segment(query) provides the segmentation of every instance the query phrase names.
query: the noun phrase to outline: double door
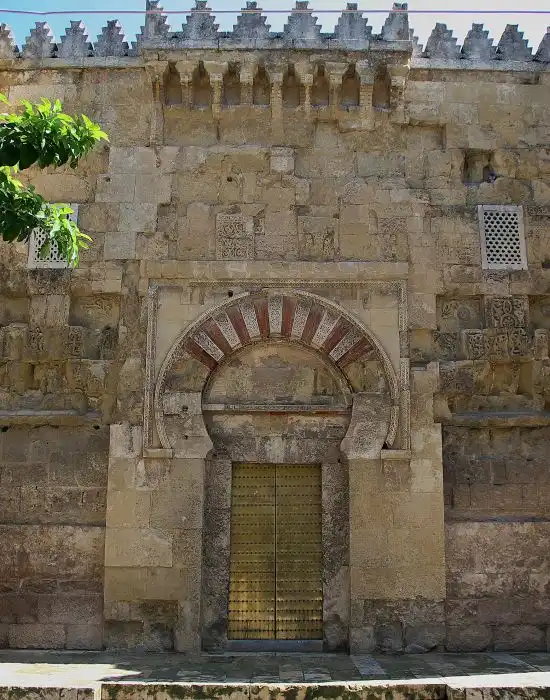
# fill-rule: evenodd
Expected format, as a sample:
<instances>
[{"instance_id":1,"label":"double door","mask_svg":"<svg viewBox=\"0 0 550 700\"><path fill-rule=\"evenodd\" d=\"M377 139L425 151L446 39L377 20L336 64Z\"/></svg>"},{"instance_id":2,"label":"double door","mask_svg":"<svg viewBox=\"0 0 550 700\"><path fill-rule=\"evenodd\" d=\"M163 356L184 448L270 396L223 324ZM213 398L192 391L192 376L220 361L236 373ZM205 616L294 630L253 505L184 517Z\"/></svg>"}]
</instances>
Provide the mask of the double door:
<instances>
[{"instance_id":1,"label":"double door","mask_svg":"<svg viewBox=\"0 0 550 700\"><path fill-rule=\"evenodd\" d=\"M234 464L232 476L229 614L228 637L237 640L307 640L322 639L322 538L321 467L316 465Z\"/></svg>"}]
</instances>

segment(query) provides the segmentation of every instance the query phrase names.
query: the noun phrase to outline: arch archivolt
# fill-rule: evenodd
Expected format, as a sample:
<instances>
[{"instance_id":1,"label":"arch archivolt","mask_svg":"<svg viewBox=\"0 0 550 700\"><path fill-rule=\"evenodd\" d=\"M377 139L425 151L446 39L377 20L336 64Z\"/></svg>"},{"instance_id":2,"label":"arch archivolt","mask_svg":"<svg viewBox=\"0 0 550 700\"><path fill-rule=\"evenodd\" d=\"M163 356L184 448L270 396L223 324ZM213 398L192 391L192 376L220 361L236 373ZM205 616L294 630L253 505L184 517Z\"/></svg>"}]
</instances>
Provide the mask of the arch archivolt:
<instances>
[{"instance_id":1,"label":"arch archivolt","mask_svg":"<svg viewBox=\"0 0 550 700\"><path fill-rule=\"evenodd\" d=\"M349 446L352 442L363 439L372 446L374 438L366 436L373 424L379 421L375 431L379 450L383 444L392 447L397 437L399 405L399 388L396 374L388 355L374 334L341 306L310 292L268 289L255 293L240 294L203 313L182 332L168 353L160 369L154 393L155 423L162 448L174 448L174 431L169 427L183 418L186 426L186 453L192 456L196 447L198 456L205 456L211 444L203 419L203 390L218 368L229 362L247 347L255 344L284 343L299 346L320 355L347 384L353 400L350 426L341 448L351 456L357 456L357 449Z\"/></svg>"}]
</instances>

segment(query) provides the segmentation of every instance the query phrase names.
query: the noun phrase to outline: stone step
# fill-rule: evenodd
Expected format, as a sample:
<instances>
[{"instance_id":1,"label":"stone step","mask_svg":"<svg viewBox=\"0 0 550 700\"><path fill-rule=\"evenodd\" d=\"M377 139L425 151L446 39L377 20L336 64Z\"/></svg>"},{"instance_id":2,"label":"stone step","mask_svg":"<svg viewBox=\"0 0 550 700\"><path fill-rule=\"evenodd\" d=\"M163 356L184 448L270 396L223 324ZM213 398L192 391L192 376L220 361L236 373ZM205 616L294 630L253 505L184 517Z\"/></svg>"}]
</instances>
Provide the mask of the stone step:
<instances>
[{"instance_id":1,"label":"stone step","mask_svg":"<svg viewBox=\"0 0 550 700\"><path fill-rule=\"evenodd\" d=\"M0 700L448 700L547 700L550 696L550 686L487 686L457 685L436 682L432 683L377 680L377 681L281 684L263 683L177 683L139 682L96 683L90 688L12 686L0 688Z\"/></svg>"}]
</instances>

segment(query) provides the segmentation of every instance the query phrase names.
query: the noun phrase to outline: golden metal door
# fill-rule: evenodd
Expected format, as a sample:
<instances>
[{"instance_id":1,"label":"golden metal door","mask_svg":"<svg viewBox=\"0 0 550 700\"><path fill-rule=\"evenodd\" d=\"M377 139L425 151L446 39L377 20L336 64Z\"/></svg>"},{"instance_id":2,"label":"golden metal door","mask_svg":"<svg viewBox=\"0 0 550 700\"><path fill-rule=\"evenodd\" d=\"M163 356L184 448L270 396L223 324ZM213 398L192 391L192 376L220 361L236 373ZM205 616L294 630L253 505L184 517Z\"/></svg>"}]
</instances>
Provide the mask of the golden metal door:
<instances>
[{"instance_id":1,"label":"golden metal door","mask_svg":"<svg viewBox=\"0 0 550 700\"><path fill-rule=\"evenodd\" d=\"M322 553L321 530L321 468L313 465L234 464L233 468L231 526L230 587L229 596L229 639L280 639L293 640L322 638Z\"/></svg>"}]
</instances>

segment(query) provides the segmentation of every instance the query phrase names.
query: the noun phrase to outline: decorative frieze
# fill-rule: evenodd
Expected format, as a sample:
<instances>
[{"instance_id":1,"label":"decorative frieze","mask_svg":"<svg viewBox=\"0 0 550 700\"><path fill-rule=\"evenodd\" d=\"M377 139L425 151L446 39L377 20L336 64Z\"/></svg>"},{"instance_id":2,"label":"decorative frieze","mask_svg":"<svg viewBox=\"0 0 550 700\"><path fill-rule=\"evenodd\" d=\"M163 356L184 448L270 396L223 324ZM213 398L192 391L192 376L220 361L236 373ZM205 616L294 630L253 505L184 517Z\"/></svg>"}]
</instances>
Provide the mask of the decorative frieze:
<instances>
[{"instance_id":1,"label":"decorative frieze","mask_svg":"<svg viewBox=\"0 0 550 700\"><path fill-rule=\"evenodd\" d=\"M456 359L458 355L458 334L454 333L446 333L438 331L434 331L433 336L434 345L435 347L436 357L441 360L449 360Z\"/></svg>"},{"instance_id":2,"label":"decorative frieze","mask_svg":"<svg viewBox=\"0 0 550 700\"><path fill-rule=\"evenodd\" d=\"M442 332L456 332L463 329L474 328L480 328L482 323L479 298L473 297L474 298L452 299L440 298L437 303L438 309L438 326Z\"/></svg>"},{"instance_id":3,"label":"decorative frieze","mask_svg":"<svg viewBox=\"0 0 550 700\"><path fill-rule=\"evenodd\" d=\"M527 331L523 328L515 328L509 332L508 337L509 353L512 358L526 358L532 356L531 343L531 338Z\"/></svg>"},{"instance_id":4,"label":"decorative frieze","mask_svg":"<svg viewBox=\"0 0 550 700\"><path fill-rule=\"evenodd\" d=\"M485 332L485 338L487 346L487 351L488 359L493 360L505 360L509 358L509 354L508 333L504 332L493 332L491 333Z\"/></svg>"},{"instance_id":5,"label":"decorative frieze","mask_svg":"<svg viewBox=\"0 0 550 700\"><path fill-rule=\"evenodd\" d=\"M543 360L548 359L549 355L549 346L548 329L536 329L534 333L534 345L533 350L534 358L539 360Z\"/></svg>"}]
</instances>

